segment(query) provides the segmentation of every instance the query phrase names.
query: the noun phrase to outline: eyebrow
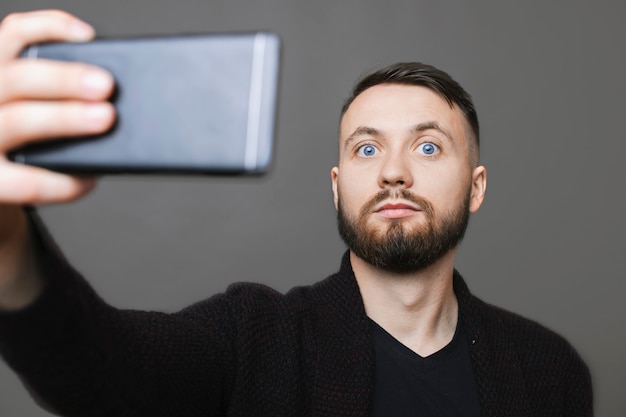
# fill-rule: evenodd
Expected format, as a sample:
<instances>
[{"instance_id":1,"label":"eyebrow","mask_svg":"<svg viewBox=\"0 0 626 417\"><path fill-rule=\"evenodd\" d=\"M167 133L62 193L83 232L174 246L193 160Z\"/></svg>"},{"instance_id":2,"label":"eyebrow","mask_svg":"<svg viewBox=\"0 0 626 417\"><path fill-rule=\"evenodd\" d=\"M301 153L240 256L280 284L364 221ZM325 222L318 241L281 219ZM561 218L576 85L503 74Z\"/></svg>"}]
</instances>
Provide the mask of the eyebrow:
<instances>
[{"instance_id":1,"label":"eyebrow","mask_svg":"<svg viewBox=\"0 0 626 417\"><path fill-rule=\"evenodd\" d=\"M360 126L349 136L344 143L344 149L359 136L368 136L379 137L383 136L380 131L372 127Z\"/></svg>"},{"instance_id":2,"label":"eyebrow","mask_svg":"<svg viewBox=\"0 0 626 417\"><path fill-rule=\"evenodd\" d=\"M452 136L448 131L441 126L435 121L427 121L429 122L424 122L417 125L413 127L412 132L421 132L429 130L435 130L439 132L445 136L449 141L453 141Z\"/></svg>"},{"instance_id":3,"label":"eyebrow","mask_svg":"<svg viewBox=\"0 0 626 417\"><path fill-rule=\"evenodd\" d=\"M423 132L429 130L435 130L439 132L448 140L452 142L452 136L447 130L440 126L438 122L434 121L427 121L416 125L411 128L411 132L416 133ZM365 126L359 126L346 140L344 143L344 149L347 148L350 143L360 136L367 136L380 137L384 136L380 131L374 128Z\"/></svg>"}]
</instances>

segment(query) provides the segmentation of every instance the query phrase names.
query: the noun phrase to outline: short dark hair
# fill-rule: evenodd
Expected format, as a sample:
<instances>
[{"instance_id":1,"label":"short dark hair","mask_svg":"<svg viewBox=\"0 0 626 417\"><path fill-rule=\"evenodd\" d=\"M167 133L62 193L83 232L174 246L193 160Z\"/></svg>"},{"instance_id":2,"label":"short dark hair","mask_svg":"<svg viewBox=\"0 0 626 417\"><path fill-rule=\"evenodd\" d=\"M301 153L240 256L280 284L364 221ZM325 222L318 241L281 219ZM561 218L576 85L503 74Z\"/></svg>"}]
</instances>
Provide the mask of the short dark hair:
<instances>
[{"instance_id":1,"label":"short dark hair","mask_svg":"<svg viewBox=\"0 0 626 417\"><path fill-rule=\"evenodd\" d=\"M344 103L341 113L342 117L356 97L369 88L381 84L399 84L421 86L428 88L442 96L450 106L457 105L464 115L471 129L476 151L475 160L478 161L478 151L480 143L478 117L471 96L447 73L433 66L417 62L405 62L391 65L366 75L358 81L352 90L350 97Z\"/></svg>"}]
</instances>

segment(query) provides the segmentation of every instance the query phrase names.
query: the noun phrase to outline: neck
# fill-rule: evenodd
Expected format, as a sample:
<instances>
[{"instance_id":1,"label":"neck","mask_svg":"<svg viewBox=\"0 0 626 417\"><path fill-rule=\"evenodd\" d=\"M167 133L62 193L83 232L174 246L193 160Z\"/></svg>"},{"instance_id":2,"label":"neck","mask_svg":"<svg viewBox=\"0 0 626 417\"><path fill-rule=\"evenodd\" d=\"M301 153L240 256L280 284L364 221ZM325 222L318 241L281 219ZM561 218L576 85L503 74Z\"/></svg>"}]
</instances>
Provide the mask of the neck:
<instances>
[{"instance_id":1,"label":"neck","mask_svg":"<svg viewBox=\"0 0 626 417\"><path fill-rule=\"evenodd\" d=\"M401 274L381 270L350 253L352 267L362 295L367 315L395 338L421 356L425 357L445 347L453 339L458 317L458 304L454 293L452 280L456 250L454 248L434 264L418 272Z\"/></svg>"}]
</instances>

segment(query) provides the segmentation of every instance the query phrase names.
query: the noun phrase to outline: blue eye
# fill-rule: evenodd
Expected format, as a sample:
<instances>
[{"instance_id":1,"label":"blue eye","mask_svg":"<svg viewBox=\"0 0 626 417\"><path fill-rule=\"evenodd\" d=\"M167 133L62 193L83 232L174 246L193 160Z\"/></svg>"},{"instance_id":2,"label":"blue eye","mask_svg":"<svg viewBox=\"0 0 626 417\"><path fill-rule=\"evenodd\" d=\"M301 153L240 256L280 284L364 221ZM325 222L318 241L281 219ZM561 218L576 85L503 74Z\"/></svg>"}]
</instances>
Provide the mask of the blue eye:
<instances>
[{"instance_id":1,"label":"blue eye","mask_svg":"<svg viewBox=\"0 0 626 417\"><path fill-rule=\"evenodd\" d=\"M376 147L372 145L367 145L360 147L358 150L358 154L362 156L366 156L367 157L375 155L378 151Z\"/></svg>"},{"instance_id":2,"label":"blue eye","mask_svg":"<svg viewBox=\"0 0 626 417\"><path fill-rule=\"evenodd\" d=\"M429 156L434 154L439 150L438 146L432 143L422 143L418 148L422 153Z\"/></svg>"}]
</instances>

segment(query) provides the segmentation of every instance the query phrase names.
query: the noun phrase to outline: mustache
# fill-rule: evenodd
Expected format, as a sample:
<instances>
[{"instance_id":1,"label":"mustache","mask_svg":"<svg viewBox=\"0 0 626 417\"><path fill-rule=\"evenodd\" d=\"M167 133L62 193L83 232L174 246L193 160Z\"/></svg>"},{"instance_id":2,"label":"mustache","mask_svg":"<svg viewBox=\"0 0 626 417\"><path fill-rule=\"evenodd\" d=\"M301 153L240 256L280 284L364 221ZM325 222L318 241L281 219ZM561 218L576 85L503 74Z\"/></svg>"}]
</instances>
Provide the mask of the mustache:
<instances>
[{"instance_id":1,"label":"mustache","mask_svg":"<svg viewBox=\"0 0 626 417\"><path fill-rule=\"evenodd\" d=\"M385 200L392 199L401 199L412 202L419 206L422 211L427 215L427 217L432 219L434 212L433 206L431 202L425 198L405 189L394 189L392 190L389 189L385 190L381 190L363 205L360 212L361 219L371 213L374 207Z\"/></svg>"}]
</instances>

